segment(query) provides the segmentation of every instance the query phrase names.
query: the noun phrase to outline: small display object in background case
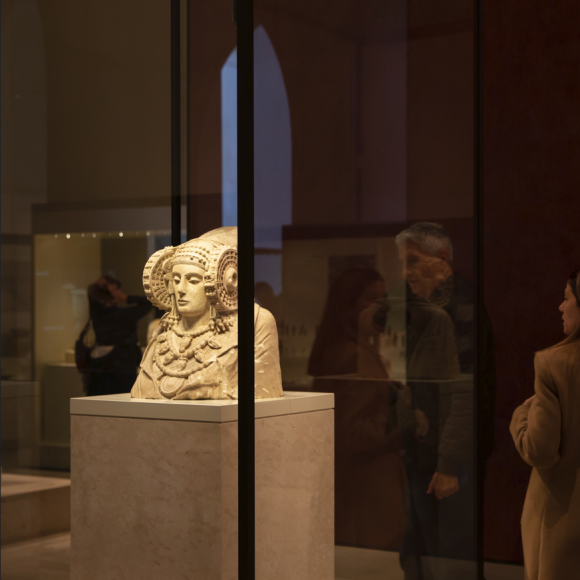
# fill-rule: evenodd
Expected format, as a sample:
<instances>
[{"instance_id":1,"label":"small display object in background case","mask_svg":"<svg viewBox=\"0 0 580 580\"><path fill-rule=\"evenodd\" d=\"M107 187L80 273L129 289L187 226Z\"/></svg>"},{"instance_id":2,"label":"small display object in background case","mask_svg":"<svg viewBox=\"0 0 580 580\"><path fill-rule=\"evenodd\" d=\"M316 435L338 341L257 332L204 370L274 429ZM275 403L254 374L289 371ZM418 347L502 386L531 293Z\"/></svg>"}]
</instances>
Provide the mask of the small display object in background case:
<instances>
[{"instance_id":1,"label":"small display object in background case","mask_svg":"<svg viewBox=\"0 0 580 580\"><path fill-rule=\"evenodd\" d=\"M142 282L148 298L157 307L167 311L153 333L141 362L139 375L131 392L132 398L159 399L238 399L238 334L237 330L238 280L237 227L222 227L175 247L167 247L154 253L145 266ZM255 339L255 399L283 397L276 323L270 312L254 303Z\"/></svg>"}]
</instances>

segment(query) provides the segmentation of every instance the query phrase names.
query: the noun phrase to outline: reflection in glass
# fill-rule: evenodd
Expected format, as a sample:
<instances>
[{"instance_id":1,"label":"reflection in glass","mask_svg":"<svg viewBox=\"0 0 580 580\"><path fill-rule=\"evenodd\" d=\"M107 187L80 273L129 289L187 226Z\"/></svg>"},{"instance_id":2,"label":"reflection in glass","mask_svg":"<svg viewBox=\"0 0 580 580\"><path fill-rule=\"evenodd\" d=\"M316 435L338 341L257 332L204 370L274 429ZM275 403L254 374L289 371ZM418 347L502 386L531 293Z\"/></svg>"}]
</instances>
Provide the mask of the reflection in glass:
<instances>
[{"instance_id":1,"label":"reflection in glass","mask_svg":"<svg viewBox=\"0 0 580 580\"><path fill-rule=\"evenodd\" d=\"M361 339L362 324L359 331L359 319L364 311L385 292L385 283L381 275L376 270L359 268L347 270L340 274L331 287L322 318L310 356L307 373L313 376L326 376L352 374L357 373L378 378L387 378L387 372L374 341L368 339L373 329L368 329L365 337Z\"/></svg>"},{"instance_id":2,"label":"reflection in glass","mask_svg":"<svg viewBox=\"0 0 580 580\"><path fill-rule=\"evenodd\" d=\"M475 336L472 245L473 234L472 147L472 2L459 3L445 13L440 6L401 2L384 5L354 2L335 6L331 15L316 4L295 3L292 10L256 1L256 30L263 28L275 52L287 94L291 120L292 182L284 196L293 210L282 223L281 247L272 239L262 244L261 232L280 227L279 215L268 206L255 230L255 298L275 313L279 332L282 373L285 390L333 392L335 396L335 538L337 558L362 553L342 550L343 546L392 550L397 577L469 580L476 577L477 535L475 492L474 390ZM486 385L486 454L492 446L493 362ZM286 188L282 181L269 187L268 197L275 201ZM263 86L256 85L256 103L264 104L271 97ZM256 149L256 175L261 161L270 158ZM257 62L265 48L256 43Z\"/></svg>"},{"instance_id":3,"label":"reflection in glass","mask_svg":"<svg viewBox=\"0 0 580 580\"><path fill-rule=\"evenodd\" d=\"M397 236L396 240L406 286L407 381L393 383L390 402L396 409L396 423L387 429L400 428L403 444L402 454L407 480L405 491L405 529L399 556L406 578L463 578L476 574L475 475L473 451L474 405L473 384L474 328L473 289L459 274L452 272L453 247L447 230L437 224L421 223L412 226Z\"/></svg>"},{"instance_id":4,"label":"reflection in glass","mask_svg":"<svg viewBox=\"0 0 580 580\"><path fill-rule=\"evenodd\" d=\"M111 275L105 275L90 285L87 290L91 323L95 335L89 358L89 363L87 371L86 392L87 396L95 396L130 392L137 377L137 370L143 354L137 335L137 324L152 308L146 297L137 295L128 295L121 289L122 283Z\"/></svg>"}]
</instances>

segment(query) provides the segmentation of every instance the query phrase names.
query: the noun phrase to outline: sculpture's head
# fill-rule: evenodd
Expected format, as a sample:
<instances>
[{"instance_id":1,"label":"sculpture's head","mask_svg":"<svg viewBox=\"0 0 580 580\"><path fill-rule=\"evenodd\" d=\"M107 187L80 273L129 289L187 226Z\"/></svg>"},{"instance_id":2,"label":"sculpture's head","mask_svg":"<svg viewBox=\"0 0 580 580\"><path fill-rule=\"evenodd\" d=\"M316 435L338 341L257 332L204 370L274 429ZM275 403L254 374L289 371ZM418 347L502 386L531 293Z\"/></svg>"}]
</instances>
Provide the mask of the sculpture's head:
<instances>
[{"instance_id":1,"label":"sculpture's head","mask_svg":"<svg viewBox=\"0 0 580 580\"><path fill-rule=\"evenodd\" d=\"M150 301L159 308L170 311L175 307L177 317L196 318L213 308L217 313L226 314L237 311L237 285L238 281L237 254L237 227L226 227L211 231L198 238L176 247L167 247L153 254L145 266L143 277L145 291Z\"/></svg>"}]
</instances>

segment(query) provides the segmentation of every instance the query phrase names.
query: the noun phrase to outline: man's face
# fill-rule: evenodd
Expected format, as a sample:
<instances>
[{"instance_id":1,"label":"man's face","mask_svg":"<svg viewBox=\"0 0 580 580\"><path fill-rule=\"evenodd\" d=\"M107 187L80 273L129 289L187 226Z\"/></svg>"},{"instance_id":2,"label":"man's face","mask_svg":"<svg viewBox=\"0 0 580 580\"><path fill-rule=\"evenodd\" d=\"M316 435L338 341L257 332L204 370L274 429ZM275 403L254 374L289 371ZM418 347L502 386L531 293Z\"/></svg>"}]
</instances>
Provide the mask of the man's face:
<instances>
[{"instance_id":1,"label":"man's face","mask_svg":"<svg viewBox=\"0 0 580 580\"><path fill-rule=\"evenodd\" d=\"M185 264L176 264L172 270L173 280L178 312L186 318L197 318L204 314L209 308L209 304L205 292L203 280L205 271L201 267Z\"/></svg>"},{"instance_id":2,"label":"man's face","mask_svg":"<svg viewBox=\"0 0 580 580\"><path fill-rule=\"evenodd\" d=\"M448 260L448 254L446 250L441 250L437 256L433 256L421 250L418 244L411 242L399 244L398 249L399 258L401 262L403 278L407 281L413 293L426 299L430 296L434 289L438 286L445 280L447 271L449 267Z\"/></svg>"}]
</instances>

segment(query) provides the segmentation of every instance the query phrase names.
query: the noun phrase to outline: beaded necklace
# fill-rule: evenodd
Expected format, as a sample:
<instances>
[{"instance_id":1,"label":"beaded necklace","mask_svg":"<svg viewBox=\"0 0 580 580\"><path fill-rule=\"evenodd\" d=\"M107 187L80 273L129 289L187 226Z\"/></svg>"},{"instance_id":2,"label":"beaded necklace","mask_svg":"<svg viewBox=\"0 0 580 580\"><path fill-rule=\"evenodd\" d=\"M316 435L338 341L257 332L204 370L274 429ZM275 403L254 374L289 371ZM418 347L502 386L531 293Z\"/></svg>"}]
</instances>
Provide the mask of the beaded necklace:
<instances>
[{"instance_id":1,"label":"beaded necklace","mask_svg":"<svg viewBox=\"0 0 580 580\"><path fill-rule=\"evenodd\" d=\"M178 328L177 323L156 338L159 345L153 361L163 374L177 378L187 378L206 368L217 359L217 355L206 358L208 353L202 352L208 347L213 350L219 350L222 346L217 339L217 335L227 333L235 324L235 317L221 315L211 319L208 325L191 332L186 332ZM172 332L181 339L179 349L175 346ZM185 369L192 357L198 364L189 369ZM176 368L169 368L173 361L177 361ZM211 336L196 340L211 331Z\"/></svg>"},{"instance_id":2,"label":"beaded necklace","mask_svg":"<svg viewBox=\"0 0 580 580\"><path fill-rule=\"evenodd\" d=\"M208 346L212 349L218 350L222 347L214 337L204 338L196 342L188 349L184 351L179 350L175 347L172 335L168 333L160 335L156 340L160 343L154 361L164 374L171 376L185 378L205 368L215 361L215 357L205 360L203 350ZM191 358L193 358L200 364L187 371L184 370ZM169 367L174 361L178 361L178 365L176 369L170 369Z\"/></svg>"},{"instance_id":3,"label":"beaded necklace","mask_svg":"<svg viewBox=\"0 0 580 580\"><path fill-rule=\"evenodd\" d=\"M179 329L177 325L172 326L172 330L181 340L179 348L179 352L182 353L188 349L194 339L206 333L212 329L209 325L200 328L194 331L188 332L183 331ZM191 358L190 354L187 358Z\"/></svg>"}]
</instances>

